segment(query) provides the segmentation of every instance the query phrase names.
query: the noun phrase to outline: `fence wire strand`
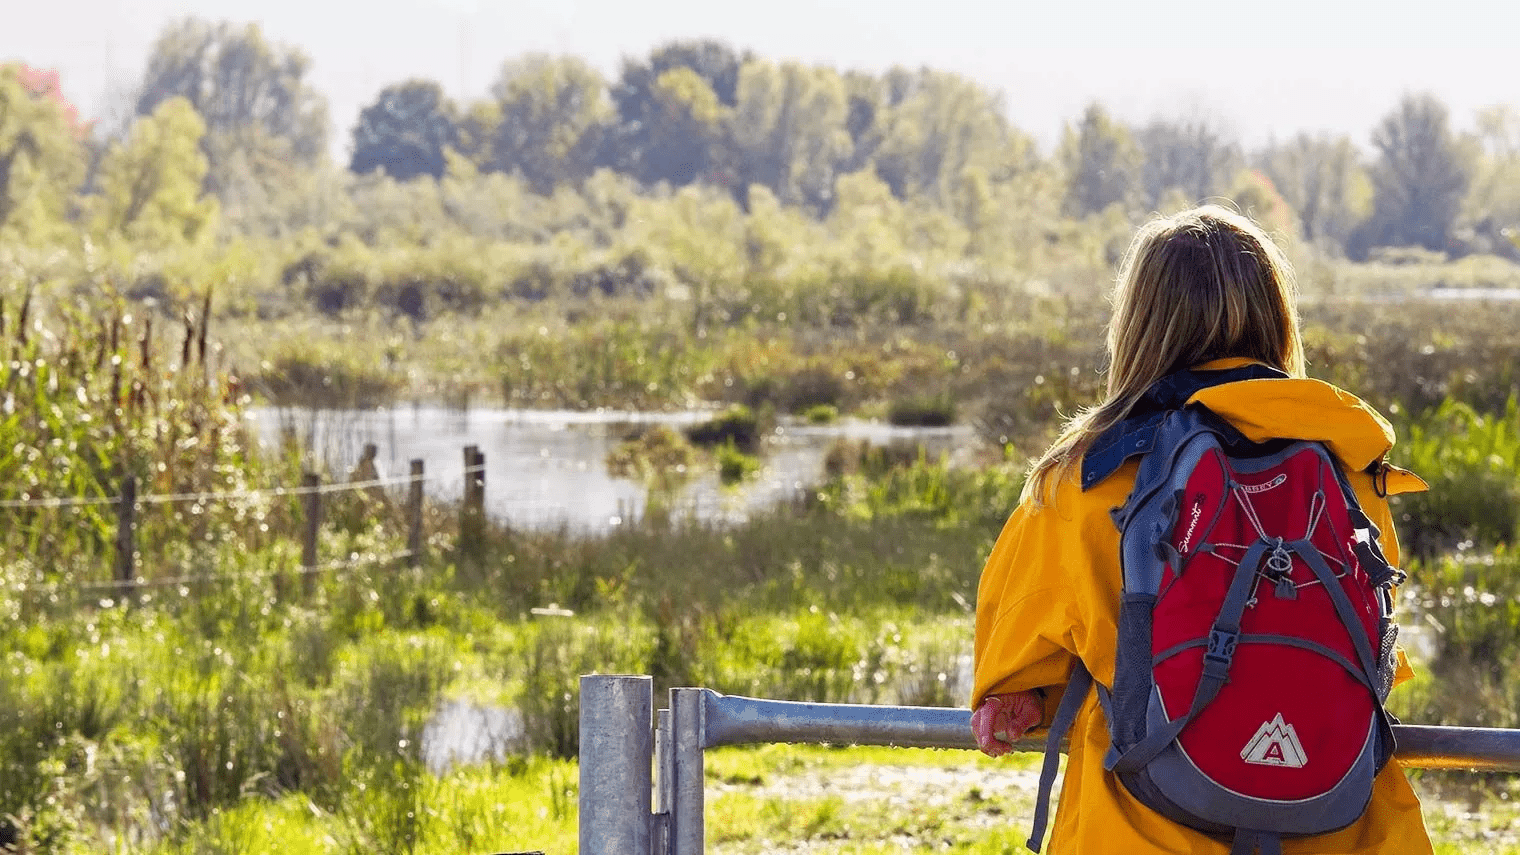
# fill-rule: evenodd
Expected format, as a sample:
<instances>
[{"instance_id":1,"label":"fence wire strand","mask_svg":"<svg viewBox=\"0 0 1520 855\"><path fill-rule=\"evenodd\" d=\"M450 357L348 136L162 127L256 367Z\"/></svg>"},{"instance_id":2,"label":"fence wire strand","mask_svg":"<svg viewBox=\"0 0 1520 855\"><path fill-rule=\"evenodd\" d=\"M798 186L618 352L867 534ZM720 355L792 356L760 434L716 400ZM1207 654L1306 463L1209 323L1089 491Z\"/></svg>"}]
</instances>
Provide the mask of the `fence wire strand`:
<instances>
[{"instance_id":1,"label":"fence wire strand","mask_svg":"<svg viewBox=\"0 0 1520 855\"><path fill-rule=\"evenodd\" d=\"M382 554L334 560L309 566L242 573L200 573L161 578L67 583L61 582L19 583L8 586L11 592L54 594L69 590L83 592L158 588L210 582L259 581L290 574L311 575L326 573L342 575L359 568L399 561L413 556L414 552L408 549ZM410 475L295 487L284 486L252 490L140 495L135 498L134 507L165 504L206 504L256 498L274 498L333 494L420 483L425 480L425 475ZM102 497L49 497L0 500L0 509L54 509L121 505L123 496ZM463 471L466 476L483 472L485 466L470 466Z\"/></svg>"},{"instance_id":2,"label":"fence wire strand","mask_svg":"<svg viewBox=\"0 0 1520 855\"><path fill-rule=\"evenodd\" d=\"M308 566L241 573L197 573L163 578L71 583L56 582L34 583L20 582L8 587L13 593L58 593L68 590L87 592L94 591L115 591L129 592L136 589L169 587L211 582L222 583L233 581L263 581L286 575L302 576L329 573L340 576L361 568L382 565L408 558L414 554L412 550L400 550L382 554L352 555L345 559L339 559Z\"/></svg>"},{"instance_id":3,"label":"fence wire strand","mask_svg":"<svg viewBox=\"0 0 1520 855\"><path fill-rule=\"evenodd\" d=\"M70 583L55 582L37 583L18 582L8 588L15 593L57 593L67 590L86 592L168 587L195 583L263 580L286 574L309 575L329 572L340 575L363 567L402 560L414 556L410 549L383 554L324 562L313 566L242 573L201 573L162 578ZM353 481L340 481L312 486L280 486L253 490L213 491L139 495L135 497L134 507L186 503L200 505L258 498L276 498L334 494L423 483L425 475L409 475ZM123 495L94 497L49 497L0 500L0 509L58 509L122 505ZM563 509L558 503L527 499L499 503L508 508L541 510L546 508ZM463 467L461 477L482 476L487 469L482 463Z\"/></svg>"},{"instance_id":4,"label":"fence wire strand","mask_svg":"<svg viewBox=\"0 0 1520 855\"><path fill-rule=\"evenodd\" d=\"M141 495L136 498L135 505L188 503L203 504L246 498L266 497L275 498L316 494L321 495L416 483L424 480L424 476L407 475L361 481L344 481L314 486L278 487L251 490ZM0 509L35 508L63 508L121 504L122 496L110 497L74 497L0 500ZM482 471L484 467L470 467L465 474Z\"/></svg>"}]
</instances>

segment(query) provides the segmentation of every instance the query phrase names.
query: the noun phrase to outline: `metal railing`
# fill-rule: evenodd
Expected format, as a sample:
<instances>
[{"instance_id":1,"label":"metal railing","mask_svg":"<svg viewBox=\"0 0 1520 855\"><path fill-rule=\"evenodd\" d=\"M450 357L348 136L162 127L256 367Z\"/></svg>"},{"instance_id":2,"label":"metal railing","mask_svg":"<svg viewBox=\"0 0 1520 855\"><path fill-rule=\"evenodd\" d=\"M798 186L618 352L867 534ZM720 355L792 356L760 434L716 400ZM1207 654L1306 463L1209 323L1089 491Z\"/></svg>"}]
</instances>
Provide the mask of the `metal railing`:
<instances>
[{"instance_id":1,"label":"metal railing","mask_svg":"<svg viewBox=\"0 0 1520 855\"><path fill-rule=\"evenodd\" d=\"M580 678L579 851L584 855L698 855L704 851L704 749L754 743L823 743L975 750L968 709L809 703L726 696L705 688L671 688L668 708L654 711L651 676L597 676ZM1520 772L1520 730L1396 725L1397 757L1406 767ZM1044 751L1044 738L1025 738L1015 742L1015 751Z\"/></svg>"}]
</instances>

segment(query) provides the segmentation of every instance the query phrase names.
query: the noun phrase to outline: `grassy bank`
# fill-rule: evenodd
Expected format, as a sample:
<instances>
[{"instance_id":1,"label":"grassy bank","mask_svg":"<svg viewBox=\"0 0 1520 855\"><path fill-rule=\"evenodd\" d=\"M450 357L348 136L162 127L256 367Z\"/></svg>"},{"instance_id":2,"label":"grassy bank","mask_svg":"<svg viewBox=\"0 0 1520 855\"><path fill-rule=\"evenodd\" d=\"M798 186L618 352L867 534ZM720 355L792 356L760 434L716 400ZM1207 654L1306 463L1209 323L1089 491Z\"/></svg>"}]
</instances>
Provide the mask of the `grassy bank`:
<instances>
[{"instance_id":1,"label":"grassy bank","mask_svg":"<svg viewBox=\"0 0 1520 855\"><path fill-rule=\"evenodd\" d=\"M885 473L853 474L826 486L817 505L777 509L735 529L683 526L629 530L608 539L496 531L478 561L455 556L412 572L389 565L322 579L306 601L280 596L268 578L161 594L126 606L82 598L6 606L26 616L6 634L4 790L32 852L262 852L273 838L292 853L495 851L526 846L564 852L573 848L577 676L591 671L654 674L658 689L699 684L735 694L828 701L954 705L963 703L976 570L1018 482L922 463ZM1022 839L1027 794L988 795L999 771L974 755L940 751L929 761L774 747L713 763L711 841L731 852L838 846L878 852L897 847L982 852ZM1399 691L1394 709L1408 721L1512 725L1516 620L1502 604L1520 599L1514 558L1501 549L1477 556L1415 567L1410 597L1441 627L1420 681ZM495 760L436 775L423 763L422 733L444 697L520 710L524 733ZM851 802L803 786L811 778L837 779L858 763L904 766L927 781L941 765L973 765L956 779L961 795L931 804L898 797ZM1501 828L1509 789L1501 779L1474 779L1475 789L1453 791L1461 775L1422 781L1452 847L1468 846L1472 827ZM575 611L574 617L534 616L528 609L552 602ZM1475 803L1476 817L1462 818L1450 805Z\"/></svg>"}]
</instances>

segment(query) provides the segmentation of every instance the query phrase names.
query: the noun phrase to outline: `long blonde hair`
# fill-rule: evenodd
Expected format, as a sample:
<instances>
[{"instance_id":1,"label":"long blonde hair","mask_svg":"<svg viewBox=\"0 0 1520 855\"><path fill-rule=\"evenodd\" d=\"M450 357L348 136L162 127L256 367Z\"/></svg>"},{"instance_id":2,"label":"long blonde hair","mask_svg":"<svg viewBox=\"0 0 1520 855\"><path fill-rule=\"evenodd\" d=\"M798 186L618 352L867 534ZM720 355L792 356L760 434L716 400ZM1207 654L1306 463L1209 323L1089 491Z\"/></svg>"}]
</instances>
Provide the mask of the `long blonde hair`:
<instances>
[{"instance_id":1,"label":"long blonde hair","mask_svg":"<svg viewBox=\"0 0 1520 855\"><path fill-rule=\"evenodd\" d=\"M1205 205L1171 216L1154 219L1139 229L1123 260L1112 297L1113 311L1107 330L1108 367L1105 400L1069 419L1058 439L1032 467L1023 497L1042 504L1050 486L1062 478L1100 434L1126 417L1148 388L1162 377L1216 358L1245 357L1273 366L1295 377L1304 377L1304 356L1296 305L1296 286L1290 265L1280 248L1251 219L1217 205Z\"/></svg>"}]
</instances>

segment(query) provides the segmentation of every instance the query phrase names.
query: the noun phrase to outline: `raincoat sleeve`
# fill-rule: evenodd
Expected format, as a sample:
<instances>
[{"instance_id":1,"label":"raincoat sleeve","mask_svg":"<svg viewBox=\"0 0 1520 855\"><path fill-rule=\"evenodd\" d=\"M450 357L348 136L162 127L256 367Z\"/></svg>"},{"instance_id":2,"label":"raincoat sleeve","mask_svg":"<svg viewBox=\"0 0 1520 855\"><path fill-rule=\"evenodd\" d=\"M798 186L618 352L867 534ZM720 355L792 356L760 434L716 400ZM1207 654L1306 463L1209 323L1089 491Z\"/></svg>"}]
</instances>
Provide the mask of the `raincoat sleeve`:
<instances>
[{"instance_id":1,"label":"raincoat sleeve","mask_svg":"<svg viewBox=\"0 0 1520 855\"><path fill-rule=\"evenodd\" d=\"M972 709L989 694L1038 689L1045 691L1045 714L1040 726L1049 725L1075 661L1074 635L1080 631L1083 610L1071 581L1071 551L1059 548L1067 532L1056 508L1048 505L1036 509L1025 501L1011 515L984 566L978 589L975 642L975 666Z\"/></svg>"}]
</instances>

